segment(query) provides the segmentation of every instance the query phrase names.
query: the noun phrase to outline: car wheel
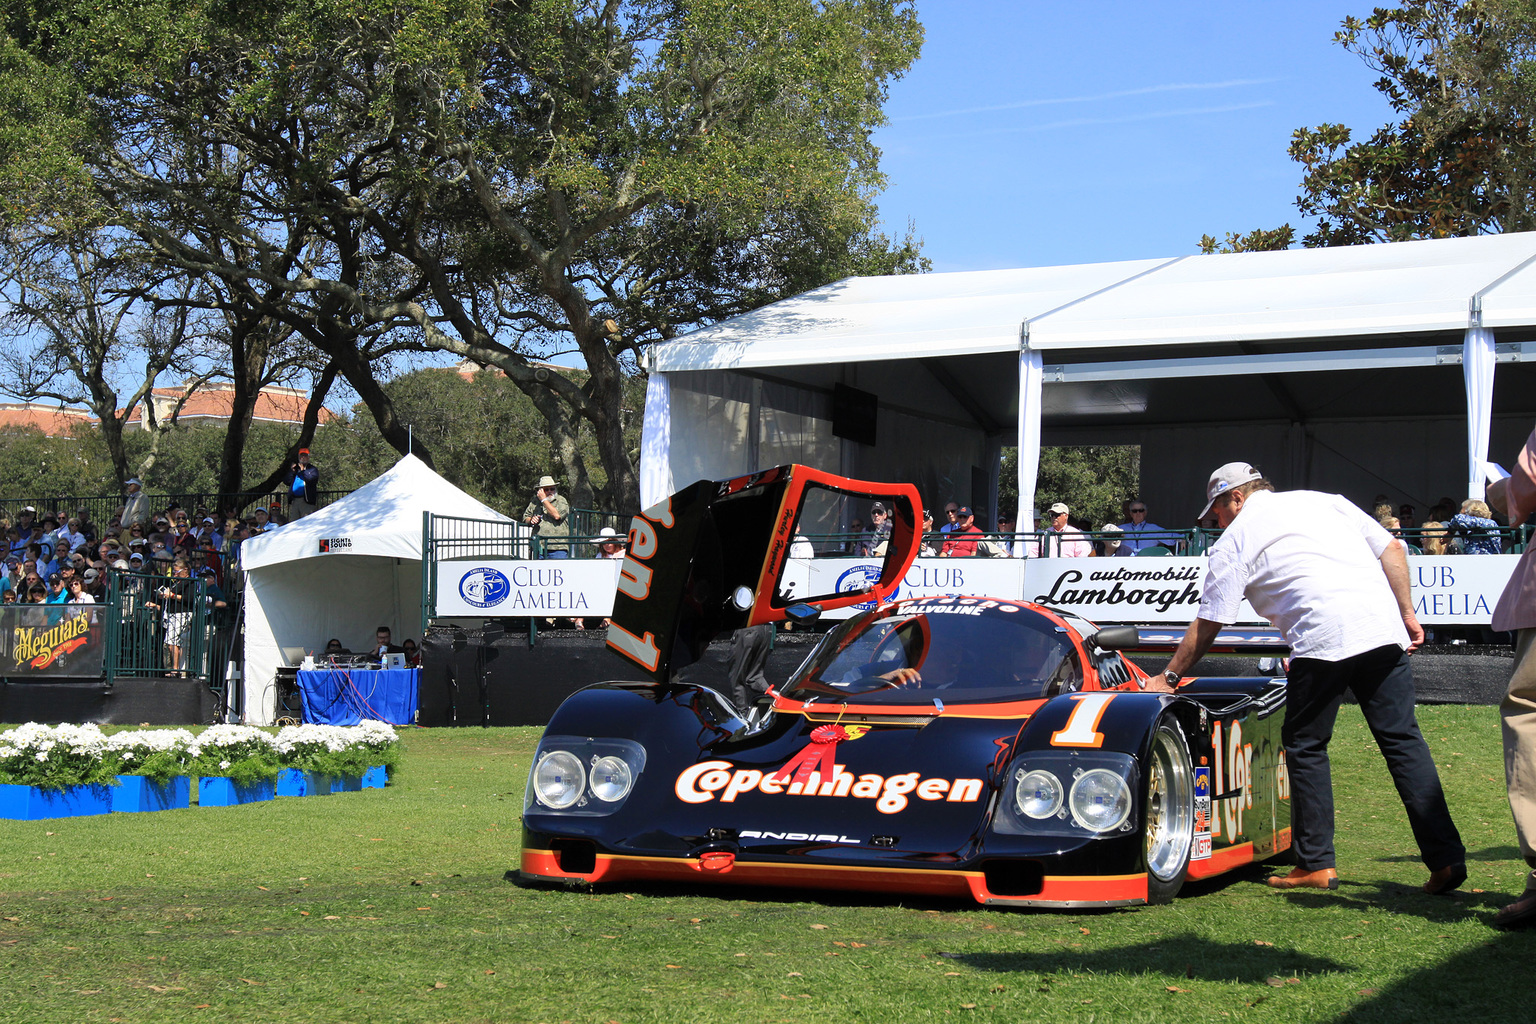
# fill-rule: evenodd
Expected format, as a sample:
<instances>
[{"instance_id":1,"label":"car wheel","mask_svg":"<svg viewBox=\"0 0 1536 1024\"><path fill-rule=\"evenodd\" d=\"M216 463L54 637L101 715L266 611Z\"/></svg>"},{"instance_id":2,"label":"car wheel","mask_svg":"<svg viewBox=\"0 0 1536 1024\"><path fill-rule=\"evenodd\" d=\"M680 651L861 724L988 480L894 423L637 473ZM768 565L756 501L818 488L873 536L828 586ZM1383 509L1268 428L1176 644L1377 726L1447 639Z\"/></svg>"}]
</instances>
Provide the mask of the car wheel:
<instances>
[{"instance_id":1,"label":"car wheel","mask_svg":"<svg viewBox=\"0 0 1536 1024\"><path fill-rule=\"evenodd\" d=\"M1144 857L1147 874L1149 904L1170 903L1182 886L1192 853L1194 837L1194 775L1187 742L1182 730L1172 718L1165 718L1158 725L1154 734L1148 763L1144 821Z\"/></svg>"}]
</instances>

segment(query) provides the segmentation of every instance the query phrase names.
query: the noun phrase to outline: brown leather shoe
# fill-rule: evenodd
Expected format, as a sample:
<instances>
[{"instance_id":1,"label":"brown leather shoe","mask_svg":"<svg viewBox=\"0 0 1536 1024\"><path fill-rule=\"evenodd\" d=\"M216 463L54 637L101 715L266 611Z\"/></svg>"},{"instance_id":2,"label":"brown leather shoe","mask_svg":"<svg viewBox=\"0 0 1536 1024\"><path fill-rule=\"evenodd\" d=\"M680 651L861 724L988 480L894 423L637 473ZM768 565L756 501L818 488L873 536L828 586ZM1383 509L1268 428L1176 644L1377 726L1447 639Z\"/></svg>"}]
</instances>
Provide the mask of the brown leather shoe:
<instances>
[{"instance_id":1,"label":"brown leather shoe","mask_svg":"<svg viewBox=\"0 0 1536 1024\"><path fill-rule=\"evenodd\" d=\"M1536 923L1536 891L1526 891L1520 898L1502 908L1495 914L1492 923L1495 927L1508 928Z\"/></svg>"},{"instance_id":2,"label":"brown leather shoe","mask_svg":"<svg viewBox=\"0 0 1536 1024\"><path fill-rule=\"evenodd\" d=\"M1310 871L1300 867L1295 867L1288 874L1271 876L1265 881L1270 887L1278 889L1310 888L1336 890L1339 884L1336 868L1319 869Z\"/></svg>"},{"instance_id":3,"label":"brown leather shoe","mask_svg":"<svg viewBox=\"0 0 1536 1024\"><path fill-rule=\"evenodd\" d=\"M1465 863L1458 863L1433 871L1423 886L1424 892L1431 895L1437 895L1449 893L1460 887L1466 881L1467 875Z\"/></svg>"}]
</instances>

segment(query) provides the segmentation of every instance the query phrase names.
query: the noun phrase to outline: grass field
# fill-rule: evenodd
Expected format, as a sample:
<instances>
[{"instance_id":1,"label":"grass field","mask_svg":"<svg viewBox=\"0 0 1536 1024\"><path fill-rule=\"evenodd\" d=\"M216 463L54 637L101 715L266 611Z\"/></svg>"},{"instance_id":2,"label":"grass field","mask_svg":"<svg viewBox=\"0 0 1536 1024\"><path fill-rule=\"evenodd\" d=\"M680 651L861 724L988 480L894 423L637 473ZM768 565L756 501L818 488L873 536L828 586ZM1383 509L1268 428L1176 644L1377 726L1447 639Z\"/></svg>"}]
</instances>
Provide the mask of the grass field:
<instances>
[{"instance_id":1,"label":"grass field","mask_svg":"<svg viewBox=\"0 0 1536 1024\"><path fill-rule=\"evenodd\" d=\"M311 1021L533 1022L1110 1021L1530 1021L1524 984L1536 953L1536 932L1504 934L1489 928L1490 915L1519 891L1524 875L1504 801L1496 709L1433 706L1420 711L1469 850L1470 882L1454 897L1429 898L1417 891L1423 877L1396 794L1356 710L1344 709L1334 747L1342 886L1337 893L1281 894L1262 886L1263 867L1187 889L1173 905L1132 911L1041 913L853 895L715 889L572 892L523 889L503 877L517 865L521 800L536 729L409 731L400 776L388 789L236 807L0 824L0 1022Z\"/></svg>"}]
</instances>

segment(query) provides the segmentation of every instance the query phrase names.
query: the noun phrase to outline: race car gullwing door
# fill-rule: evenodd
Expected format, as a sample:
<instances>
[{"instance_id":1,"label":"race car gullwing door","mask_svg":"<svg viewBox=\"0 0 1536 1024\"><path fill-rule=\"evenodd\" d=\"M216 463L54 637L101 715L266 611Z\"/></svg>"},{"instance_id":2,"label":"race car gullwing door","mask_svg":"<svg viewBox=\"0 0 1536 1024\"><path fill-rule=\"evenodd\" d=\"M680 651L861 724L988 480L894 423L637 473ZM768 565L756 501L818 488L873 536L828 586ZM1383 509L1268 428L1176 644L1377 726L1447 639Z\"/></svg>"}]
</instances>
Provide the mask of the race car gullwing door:
<instances>
[{"instance_id":1,"label":"race car gullwing door","mask_svg":"<svg viewBox=\"0 0 1536 1024\"><path fill-rule=\"evenodd\" d=\"M607 645L660 683L671 680L679 670L697 660L712 638L727 630L785 620L796 605L824 611L888 597L915 560L919 544L919 498L914 486L851 480L799 465L787 465L724 481L698 481L632 518L607 638ZM796 582L787 573L790 546L797 533L813 536L839 533L878 500L890 511L892 527L879 578L866 589L819 595L796 593Z\"/></svg>"}]
</instances>

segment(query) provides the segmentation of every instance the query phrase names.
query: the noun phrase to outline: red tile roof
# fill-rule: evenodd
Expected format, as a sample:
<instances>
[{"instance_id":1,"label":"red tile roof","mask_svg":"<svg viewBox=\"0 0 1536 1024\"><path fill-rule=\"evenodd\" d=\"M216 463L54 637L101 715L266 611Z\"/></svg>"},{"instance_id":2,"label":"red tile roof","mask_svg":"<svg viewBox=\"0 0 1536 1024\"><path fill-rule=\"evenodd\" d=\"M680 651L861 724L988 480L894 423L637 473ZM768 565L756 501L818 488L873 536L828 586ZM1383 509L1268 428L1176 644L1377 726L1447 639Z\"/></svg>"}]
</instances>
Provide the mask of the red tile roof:
<instances>
[{"instance_id":1,"label":"red tile roof","mask_svg":"<svg viewBox=\"0 0 1536 1024\"><path fill-rule=\"evenodd\" d=\"M15 428L30 428L39 430L47 437L67 436L73 428L82 425L94 425L96 420L85 411L41 403L0 403L0 429Z\"/></svg>"}]
</instances>

